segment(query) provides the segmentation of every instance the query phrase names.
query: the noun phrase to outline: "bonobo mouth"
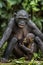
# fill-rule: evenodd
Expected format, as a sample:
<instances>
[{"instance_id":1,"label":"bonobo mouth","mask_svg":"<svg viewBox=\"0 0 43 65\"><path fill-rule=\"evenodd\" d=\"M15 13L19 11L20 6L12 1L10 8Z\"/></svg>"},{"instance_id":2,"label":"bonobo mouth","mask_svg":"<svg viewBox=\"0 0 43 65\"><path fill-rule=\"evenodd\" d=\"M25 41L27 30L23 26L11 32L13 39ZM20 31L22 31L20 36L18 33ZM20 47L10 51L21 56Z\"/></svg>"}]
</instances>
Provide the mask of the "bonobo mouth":
<instances>
[{"instance_id":1,"label":"bonobo mouth","mask_svg":"<svg viewBox=\"0 0 43 65\"><path fill-rule=\"evenodd\" d=\"M23 24L19 24L19 27L22 28L26 25Z\"/></svg>"}]
</instances>

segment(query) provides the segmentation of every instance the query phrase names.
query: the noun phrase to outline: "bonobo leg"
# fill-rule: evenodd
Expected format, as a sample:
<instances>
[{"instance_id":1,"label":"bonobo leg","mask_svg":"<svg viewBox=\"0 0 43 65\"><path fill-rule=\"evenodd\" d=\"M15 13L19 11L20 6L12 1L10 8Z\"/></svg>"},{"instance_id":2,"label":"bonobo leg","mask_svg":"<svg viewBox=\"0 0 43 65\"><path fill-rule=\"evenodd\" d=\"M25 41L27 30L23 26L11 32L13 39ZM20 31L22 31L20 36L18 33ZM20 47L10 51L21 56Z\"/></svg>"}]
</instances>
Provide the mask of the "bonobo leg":
<instances>
[{"instance_id":1,"label":"bonobo leg","mask_svg":"<svg viewBox=\"0 0 43 65\"><path fill-rule=\"evenodd\" d=\"M43 41L37 36L36 38L35 36L35 41L37 44L42 53L43 53Z\"/></svg>"},{"instance_id":2,"label":"bonobo leg","mask_svg":"<svg viewBox=\"0 0 43 65\"><path fill-rule=\"evenodd\" d=\"M8 45L5 51L2 59L1 62L9 62L7 61L13 49L16 44L17 40L14 36Z\"/></svg>"},{"instance_id":3,"label":"bonobo leg","mask_svg":"<svg viewBox=\"0 0 43 65\"><path fill-rule=\"evenodd\" d=\"M32 60L31 59L33 55L32 51L30 51L32 50L28 48L20 43L18 44L20 49L24 52L25 56L26 54L28 58L28 60Z\"/></svg>"},{"instance_id":4,"label":"bonobo leg","mask_svg":"<svg viewBox=\"0 0 43 65\"><path fill-rule=\"evenodd\" d=\"M14 48L13 51L14 56L15 55L17 59L23 57L24 55L24 54L18 46L18 43L17 43Z\"/></svg>"}]
</instances>

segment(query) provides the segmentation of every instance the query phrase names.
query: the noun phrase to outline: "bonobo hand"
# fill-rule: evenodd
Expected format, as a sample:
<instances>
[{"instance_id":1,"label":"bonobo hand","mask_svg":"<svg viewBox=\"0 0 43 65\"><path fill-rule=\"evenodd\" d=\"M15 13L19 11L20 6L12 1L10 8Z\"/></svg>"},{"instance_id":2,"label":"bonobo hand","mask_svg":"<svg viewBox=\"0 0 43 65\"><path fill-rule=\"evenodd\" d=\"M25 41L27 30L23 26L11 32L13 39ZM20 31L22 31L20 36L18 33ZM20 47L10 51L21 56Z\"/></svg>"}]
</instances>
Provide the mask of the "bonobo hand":
<instances>
[{"instance_id":1,"label":"bonobo hand","mask_svg":"<svg viewBox=\"0 0 43 65\"><path fill-rule=\"evenodd\" d=\"M43 44L42 40L37 36L35 38L36 43L40 45Z\"/></svg>"}]
</instances>

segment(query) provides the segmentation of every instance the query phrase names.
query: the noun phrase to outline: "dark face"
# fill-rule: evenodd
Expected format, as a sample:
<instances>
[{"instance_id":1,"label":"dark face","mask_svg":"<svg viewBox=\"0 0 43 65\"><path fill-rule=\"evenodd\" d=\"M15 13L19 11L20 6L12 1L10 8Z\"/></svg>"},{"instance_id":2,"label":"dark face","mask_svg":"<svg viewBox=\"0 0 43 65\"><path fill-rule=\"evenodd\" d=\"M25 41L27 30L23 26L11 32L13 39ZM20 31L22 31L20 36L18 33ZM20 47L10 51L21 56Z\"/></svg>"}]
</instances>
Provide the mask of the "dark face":
<instances>
[{"instance_id":1,"label":"dark face","mask_svg":"<svg viewBox=\"0 0 43 65\"><path fill-rule=\"evenodd\" d=\"M34 38L35 36L31 33L30 33L25 37L24 42L25 43L33 43L34 42Z\"/></svg>"},{"instance_id":2,"label":"dark face","mask_svg":"<svg viewBox=\"0 0 43 65\"><path fill-rule=\"evenodd\" d=\"M26 38L27 43L32 43L34 40L35 39L31 37L27 37L29 38Z\"/></svg>"},{"instance_id":3,"label":"dark face","mask_svg":"<svg viewBox=\"0 0 43 65\"><path fill-rule=\"evenodd\" d=\"M25 25L28 20L29 16L27 12L25 10L21 10L17 12L16 16L18 27L23 28L24 28Z\"/></svg>"},{"instance_id":4,"label":"dark face","mask_svg":"<svg viewBox=\"0 0 43 65\"><path fill-rule=\"evenodd\" d=\"M27 21L27 19L23 18L19 18L18 17L17 22L19 28L24 28L25 25Z\"/></svg>"},{"instance_id":5,"label":"dark face","mask_svg":"<svg viewBox=\"0 0 43 65\"><path fill-rule=\"evenodd\" d=\"M27 12L24 10L20 10L19 12L18 10L16 17L17 23L19 28L24 28L25 25L28 20L28 16L29 17Z\"/></svg>"}]
</instances>

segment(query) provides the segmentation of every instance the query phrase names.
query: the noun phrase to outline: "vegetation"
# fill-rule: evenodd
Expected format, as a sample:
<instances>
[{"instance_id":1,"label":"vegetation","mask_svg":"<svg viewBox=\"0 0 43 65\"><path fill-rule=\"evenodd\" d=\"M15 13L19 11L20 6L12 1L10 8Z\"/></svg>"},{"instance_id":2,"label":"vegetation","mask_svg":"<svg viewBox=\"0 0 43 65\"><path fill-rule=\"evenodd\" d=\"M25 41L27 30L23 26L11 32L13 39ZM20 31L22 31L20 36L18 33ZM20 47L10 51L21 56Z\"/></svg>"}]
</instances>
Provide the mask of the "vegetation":
<instances>
[{"instance_id":1,"label":"vegetation","mask_svg":"<svg viewBox=\"0 0 43 65\"><path fill-rule=\"evenodd\" d=\"M29 62L30 61L25 61L24 58L21 58L17 60L16 59L9 63L0 63L0 65L43 65L43 61L36 61L33 59Z\"/></svg>"},{"instance_id":2,"label":"vegetation","mask_svg":"<svg viewBox=\"0 0 43 65\"><path fill-rule=\"evenodd\" d=\"M9 20L14 15L14 12L17 12L18 10L20 10L20 9L25 9L29 13L29 15L32 15L30 17L33 21L39 28L43 32L42 30L43 30L43 26L42 26L43 24L42 23L43 23L43 0L0 0L0 39L1 39L3 32L6 29ZM42 54L40 52L38 54L35 53L34 56L30 62L27 62L24 60L24 58L21 58L17 60L14 60L12 61L11 65L43 65L43 62L40 63L38 60L37 62L35 60L39 59L40 60L42 56ZM0 63L0 65L7 65L7 64L2 64ZM1 49L1 52L4 49L4 47ZM36 59L34 60L34 59ZM10 65L10 64L9 65Z\"/></svg>"},{"instance_id":3,"label":"vegetation","mask_svg":"<svg viewBox=\"0 0 43 65\"><path fill-rule=\"evenodd\" d=\"M23 8L32 15L31 16L32 19L39 28L40 29L42 30L42 26L41 21L42 23L42 17L43 5L43 0L24 0L22 4Z\"/></svg>"},{"instance_id":4,"label":"vegetation","mask_svg":"<svg viewBox=\"0 0 43 65\"><path fill-rule=\"evenodd\" d=\"M21 1L22 0L0 0L0 22L1 20L0 25L0 33L1 31L0 35L0 37L2 33L5 29L7 25L9 19L11 18L15 11L17 11L17 10L21 8L19 7L18 7Z\"/></svg>"},{"instance_id":5,"label":"vegetation","mask_svg":"<svg viewBox=\"0 0 43 65\"><path fill-rule=\"evenodd\" d=\"M31 18L35 24L39 27L40 30L42 30L42 24L43 20L42 16L43 12L43 0L22 0L24 1L20 0L0 0L0 22L1 20L0 25L0 33L1 31L0 35L1 37L1 35L5 29L7 25L9 19L11 18L14 13L15 12L16 12L21 9L25 9L31 16ZM20 5L20 6L19 7L19 5Z\"/></svg>"}]
</instances>

